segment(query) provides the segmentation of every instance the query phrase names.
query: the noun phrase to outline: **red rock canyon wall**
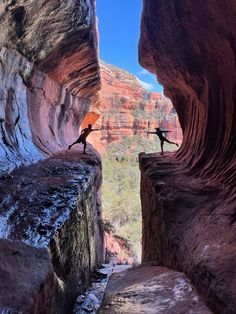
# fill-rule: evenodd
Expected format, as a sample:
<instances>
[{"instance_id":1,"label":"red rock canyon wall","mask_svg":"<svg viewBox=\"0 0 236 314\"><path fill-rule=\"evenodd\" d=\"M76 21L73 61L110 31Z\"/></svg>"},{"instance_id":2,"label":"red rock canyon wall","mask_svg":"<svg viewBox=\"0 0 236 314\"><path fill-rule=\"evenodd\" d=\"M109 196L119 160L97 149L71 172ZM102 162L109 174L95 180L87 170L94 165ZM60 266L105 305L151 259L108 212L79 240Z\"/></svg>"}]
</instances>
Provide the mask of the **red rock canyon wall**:
<instances>
[{"instance_id":1,"label":"red rock canyon wall","mask_svg":"<svg viewBox=\"0 0 236 314\"><path fill-rule=\"evenodd\" d=\"M183 132L183 143L177 157L182 160L186 168L190 168L198 173L214 176L235 187L235 161L236 143L234 139L236 125L235 104L235 57L236 49L235 42L236 24L235 17L236 7L234 1L229 1L224 6L220 0L212 0L207 2L201 1L196 2L189 0L177 2L144 0L141 37L139 48L141 64L156 75L165 88L165 93L172 99L178 114Z\"/></svg>"},{"instance_id":2,"label":"red rock canyon wall","mask_svg":"<svg viewBox=\"0 0 236 314\"><path fill-rule=\"evenodd\" d=\"M180 1L158 0L144 0L139 49L139 56L141 64L150 71L156 74L158 79L164 86L166 95L170 97L178 114L183 133L183 144L177 153L170 158L163 159L156 155L140 155L140 167L142 175L143 241L143 261L158 260L163 264L186 272L196 285L215 313L235 313L236 304L235 241L236 227L235 223L236 185L236 143L235 139L236 123L236 108L235 104L236 94L235 84L236 80L236 66L235 62L236 52L236 6L234 1L223 2L219 0L203 1L184 0Z\"/></svg>"},{"instance_id":3,"label":"red rock canyon wall","mask_svg":"<svg viewBox=\"0 0 236 314\"><path fill-rule=\"evenodd\" d=\"M87 111L98 106L98 99L97 94L100 87L100 78L97 54L97 36L94 1L75 0L70 2L60 1L51 1L47 3L41 1L33 2L26 0L22 1L6 1L0 5L1 22L0 27L1 86L0 121L1 126L0 153L2 160L1 171L9 171L23 163L29 163L40 158L41 153L48 154L62 149L78 136L78 130Z\"/></svg>"},{"instance_id":4,"label":"red rock canyon wall","mask_svg":"<svg viewBox=\"0 0 236 314\"><path fill-rule=\"evenodd\" d=\"M2 254L0 265L0 312L9 313L72 313L75 300L78 294L84 291L90 282L92 272L103 259L103 233L100 225L101 205L100 201L101 169L100 157L90 148L89 156L84 156L77 152L62 151L78 137L78 131L87 112L95 110L99 106L98 93L100 86L100 73L97 55L97 33L94 0L50 1L31 1L27 0L13 1L7 0L0 3L0 172L0 243ZM49 156L44 161L36 162Z\"/></svg>"}]
</instances>

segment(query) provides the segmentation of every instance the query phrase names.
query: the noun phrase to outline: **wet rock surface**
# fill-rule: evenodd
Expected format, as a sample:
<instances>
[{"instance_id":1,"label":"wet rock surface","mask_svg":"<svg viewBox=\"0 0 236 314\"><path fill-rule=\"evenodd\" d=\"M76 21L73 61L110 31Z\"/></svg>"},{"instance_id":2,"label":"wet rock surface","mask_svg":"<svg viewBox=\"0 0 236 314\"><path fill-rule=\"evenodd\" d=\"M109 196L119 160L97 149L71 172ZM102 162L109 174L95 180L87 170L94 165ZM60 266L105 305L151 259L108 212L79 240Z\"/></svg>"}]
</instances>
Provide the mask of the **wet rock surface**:
<instances>
[{"instance_id":1,"label":"wet rock surface","mask_svg":"<svg viewBox=\"0 0 236 314\"><path fill-rule=\"evenodd\" d=\"M214 312L222 314L234 314L236 307L236 283L235 260L236 226L234 216L235 209L229 196L227 190L213 182L183 174L178 162L173 158L173 154L167 154L163 156L159 154L140 154L141 184L142 211L143 223L143 235L142 248L143 262L157 261L162 265L185 272L205 299Z\"/></svg>"},{"instance_id":2,"label":"wet rock surface","mask_svg":"<svg viewBox=\"0 0 236 314\"><path fill-rule=\"evenodd\" d=\"M75 150L71 152L66 151L34 165L20 168L9 175L0 177L0 201L1 205L0 224L0 237L14 241L16 247L23 242L35 248L41 257L42 248L49 250L48 267L54 268L54 274L57 278L58 286L57 292L54 296L57 309L60 309L59 313L71 313L76 297L90 284L90 277L97 264L102 262L103 254L103 236L100 227L100 200L101 168L100 159L90 149L90 154L83 154ZM25 272L29 265L24 265L24 260L19 259L22 268L26 267ZM6 292L1 288L0 304L3 296ZM33 294L38 292L32 290ZM34 263L32 260L32 268Z\"/></svg>"},{"instance_id":3,"label":"wet rock surface","mask_svg":"<svg viewBox=\"0 0 236 314\"><path fill-rule=\"evenodd\" d=\"M92 280L92 284L89 290L88 290L77 298L73 314L85 314L87 313L96 314L103 300L104 294L110 277L114 270L114 266L111 264L103 264L102 267L97 272L93 274Z\"/></svg>"},{"instance_id":4,"label":"wet rock surface","mask_svg":"<svg viewBox=\"0 0 236 314\"><path fill-rule=\"evenodd\" d=\"M145 313L150 314L163 313L167 314L176 313L185 313L208 314L212 313L204 304L203 302L196 292L193 286L184 274L173 271L164 267L150 266L143 266L145 265L139 267L113 274L108 284L103 304L98 313L105 314L115 313L120 314L128 314Z\"/></svg>"}]
</instances>

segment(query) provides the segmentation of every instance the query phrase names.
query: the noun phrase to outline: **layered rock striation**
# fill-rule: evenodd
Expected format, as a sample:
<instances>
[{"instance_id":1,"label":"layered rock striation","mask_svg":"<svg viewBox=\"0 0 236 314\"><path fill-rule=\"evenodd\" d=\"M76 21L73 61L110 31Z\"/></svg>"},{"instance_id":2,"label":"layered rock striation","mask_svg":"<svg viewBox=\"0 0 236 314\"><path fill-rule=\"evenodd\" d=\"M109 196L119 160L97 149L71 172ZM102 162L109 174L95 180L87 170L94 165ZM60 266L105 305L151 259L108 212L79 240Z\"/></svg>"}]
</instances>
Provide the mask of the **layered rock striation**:
<instances>
[{"instance_id":1,"label":"layered rock striation","mask_svg":"<svg viewBox=\"0 0 236 314\"><path fill-rule=\"evenodd\" d=\"M223 6L222 2L217 0L207 1L163 1L145 0L144 2L139 49L139 57L142 65L156 75L165 88L165 94L169 96L178 114L183 133L183 143L179 151L170 159L165 160L153 155L139 157L142 176L143 236L143 257L145 261L159 259L163 264L186 272L206 299L215 313L234 313L236 308L235 299L236 276L234 271L235 259L235 225L236 175L235 168L236 146L234 138L236 122L235 107L235 42L236 26L235 19L236 7L234 1L229 1Z\"/></svg>"},{"instance_id":2,"label":"layered rock striation","mask_svg":"<svg viewBox=\"0 0 236 314\"><path fill-rule=\"evenodd\" d=\"M143 226L142 249L142 262L157 262L168 267L185 272L214 311L214 313L223 313L230 314L235 312L235 291L236 287L235 258L235 236L236 232L235 221L232 215L230 200L227 200L227 193L216 184L210 184L205 181L184 174L171 155L163 157L156 154L141 154L140 159L142 211Z\"/></svg>"},{"instance_id":3,"label":"layered rock striation","mask_svg":"<svg viewBox=\"0 0 236 314\"><path fill-rule=\"evenodd\" d=\"M234 140L235 128L235 46L235 36L236 28L235 15L236 7L233 1L229 1L222 9L222 2L218 0L213 0L209 2L200 1L196 2L187 0L177 4L166 1L158 1L146 0L144 3L139 52L141 64L156 75L165 88L165 92L171 99L178 114L183 133L183 144L176 157L182 160L185 168L190 168L195 173L219 179L235 188L235 157L236 145Z\"/></svg>"},{"instance_id":4,"label":"layered rock striation","mask_svg":"<svg viewBox=\"0 0 236 314\"><path fill-rule=\"evenodd\" d=\"M9 171L22 164L26 164L38 159L43 155L48 155L61 149L78 136L78 130L87 111L98 106L98 99L97 94L100 87L100 78L97 54L97 36L94 1L83 1L75 0L70 2L59 1L47 3L43 2L21 1L6 1L0 5L1 22L0 27L0 73L1 79L0 96L0 122L1 126L0 151L2 162L0 169L4 172Z\"/></svg>"},{"instance_id":5,"label":"layered rock striation","mask_svg":"<svg viewBox=\"0 0 236 314\"><path fill-rule=\"evenodd\" d=\"M182 134L177 115L169 99L158 93L148 92L143 87L136 77L130 73L122 69L112 65L107 64L102 61L100 63L102 87L100 93L100 117L96 124L103 129L100 133L92 134L92 142L98 149L104 151L109 143L119 143L125 136L132 137L136 135L147 138L146 130L153 131L158 125L163 129L170 129L172 132L170 138L181 144ZM84 126L88 121L90 117L93 124L93 116L88 115L88 120L84 119Z\"/></svg>"}]
</instances>

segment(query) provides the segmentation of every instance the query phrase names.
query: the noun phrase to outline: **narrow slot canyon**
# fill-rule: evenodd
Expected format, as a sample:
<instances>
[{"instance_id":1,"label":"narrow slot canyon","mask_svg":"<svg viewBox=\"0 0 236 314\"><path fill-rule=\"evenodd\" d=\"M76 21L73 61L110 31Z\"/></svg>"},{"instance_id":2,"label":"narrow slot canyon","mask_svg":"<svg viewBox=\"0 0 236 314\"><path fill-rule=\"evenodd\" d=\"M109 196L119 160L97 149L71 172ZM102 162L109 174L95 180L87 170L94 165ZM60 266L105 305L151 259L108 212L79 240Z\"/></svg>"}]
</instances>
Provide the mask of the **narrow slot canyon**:
<instances>
[{"instance_id":1,"label":"narrow slot canyon","mask_svg":"<svg viewBox=\"0 0 236 314\"><path fill-rule=\"evenodd\" d=\"M219 0L200 1L188 0L142 0L136 4L122 0L118 5L102 0L42 1L20 0L5 0L0 3L0 263L0 314L7 314L116 314L161 313L236 314L236 264L235 260L236 222L236 115L235 111L236 87L236 6L233 0L223 3ZM163 153L161 147L163 135L165 140Z\"/></svg>"}]
</instances>

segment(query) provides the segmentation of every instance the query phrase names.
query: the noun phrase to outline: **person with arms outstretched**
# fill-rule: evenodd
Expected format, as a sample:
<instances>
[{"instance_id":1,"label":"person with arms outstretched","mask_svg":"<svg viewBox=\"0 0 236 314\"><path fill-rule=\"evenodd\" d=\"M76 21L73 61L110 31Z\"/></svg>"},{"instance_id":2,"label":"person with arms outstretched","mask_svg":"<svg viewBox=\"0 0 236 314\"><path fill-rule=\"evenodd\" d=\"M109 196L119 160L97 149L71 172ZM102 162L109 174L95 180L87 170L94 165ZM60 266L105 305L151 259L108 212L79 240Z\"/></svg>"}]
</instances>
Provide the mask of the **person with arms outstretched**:
<instances>
[{"instance_id":1,"label":"person with arms outstretched","mask_svg":"<svg viewBox=\"0 0 236 314\"><path fill-rule=\"evenodd\" d=\"M155 134L159 137L161 144L161 155L163 155L164 154L163 149L164 142L168 142L167 143L176 145L177 147L180 146L176 143L170 141L162 134L164 133L168 133L172 131L167 131L161 130L161 129L157 127L156 130L156 132L146 132L149 134Z\"/></svg>"},{"instance_id":2,"label":"person with arms outstretched","mask_svg":"<svg viewBox=\"0 0 236 314\"><path fill-rule=\"evenodd\" d=\"M77 140L75 142L68 146L69 151L73 145L80 143L82 143L84 146L83 154L87 153L86 152L86 140L88 136L91 132L100 130L102 129L92 129L92 125L90 124L88 124L88 127L83 129L81 132L81 134Z\"/></svg>"}]
</instances>

